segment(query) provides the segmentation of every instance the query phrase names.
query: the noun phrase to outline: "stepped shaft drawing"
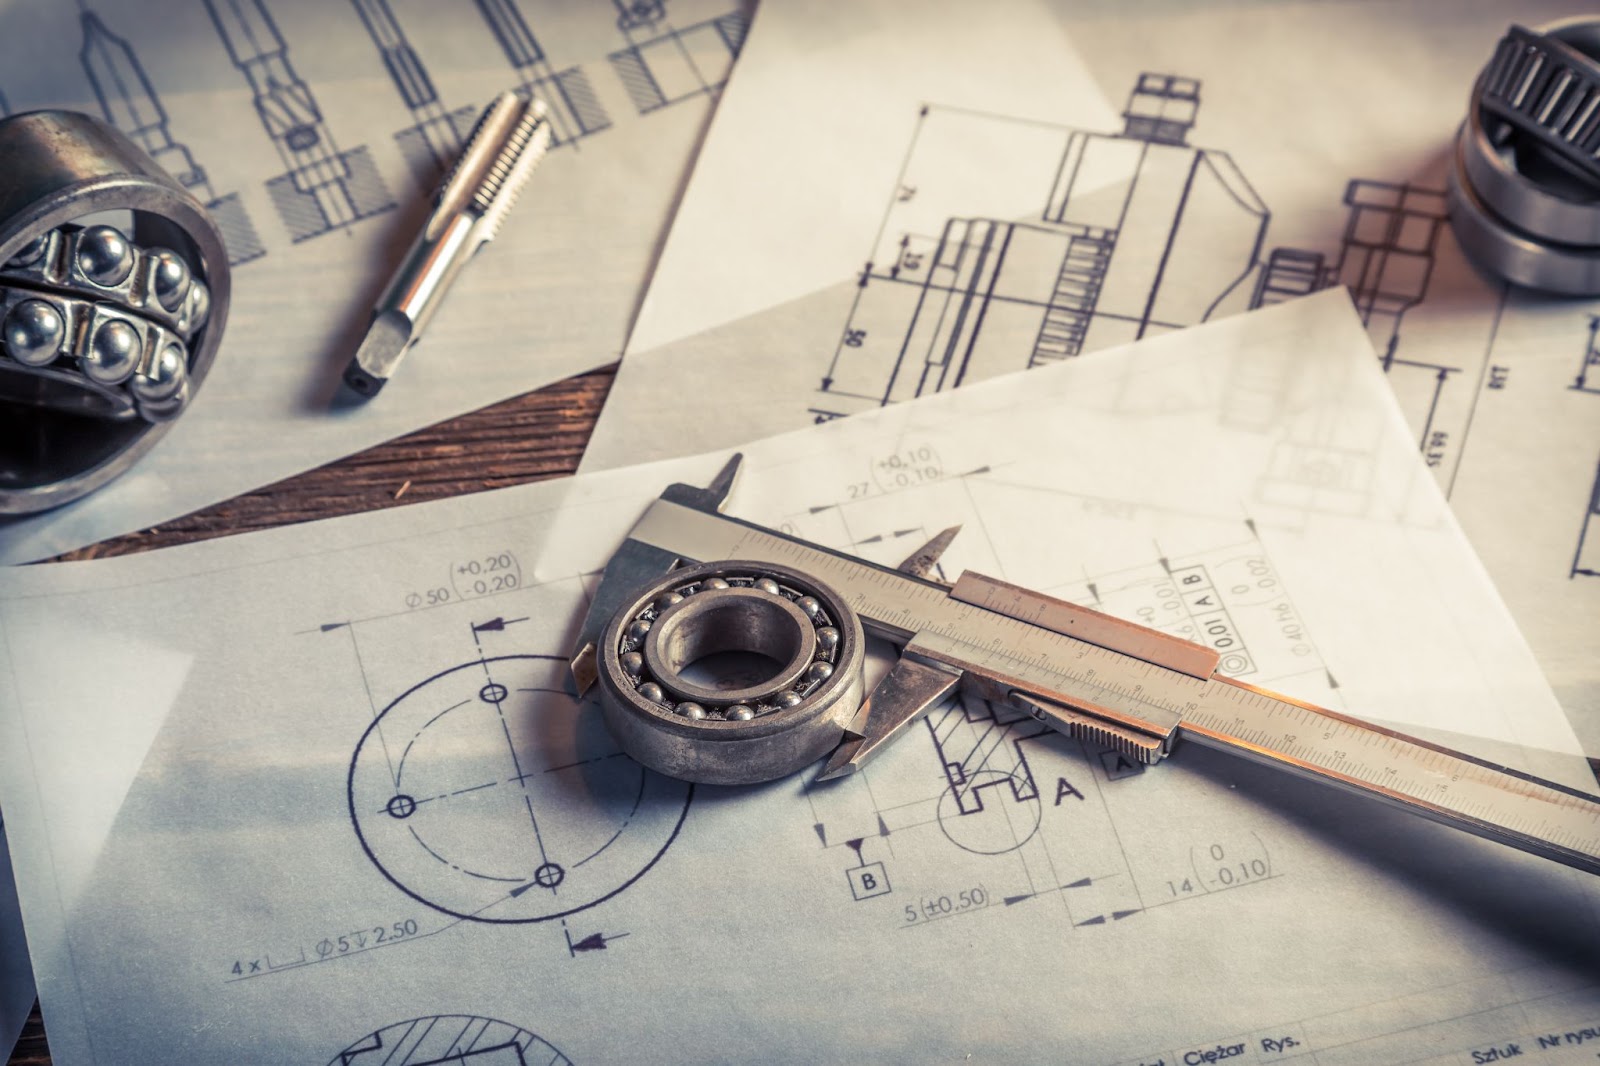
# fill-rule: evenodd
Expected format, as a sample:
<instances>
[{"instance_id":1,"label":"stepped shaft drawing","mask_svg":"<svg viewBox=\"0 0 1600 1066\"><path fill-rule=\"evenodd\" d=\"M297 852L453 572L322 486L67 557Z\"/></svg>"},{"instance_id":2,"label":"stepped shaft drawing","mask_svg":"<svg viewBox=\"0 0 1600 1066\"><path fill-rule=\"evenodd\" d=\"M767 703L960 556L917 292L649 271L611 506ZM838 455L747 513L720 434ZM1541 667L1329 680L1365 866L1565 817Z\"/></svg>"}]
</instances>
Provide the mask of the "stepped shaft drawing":
<instances>
[{"instance_id":1,"label":"stepped shaft drawing","mask_svg":"<svg viewBox=\"0 0 1600 1066\"><path fill-rule=\"evenodd\" d=\"M218 197L205 170L194 158L187 146L172 137L169 117L141 62L128 42L112 33L97 14L87 9L81 14L82 42L79 58L106 120L128 136L207 207L221 230L231 263L237 265L264 255L265 250L237 192Z\"/></svg>"},{"instance_id":2,"label":"stepped shaft drawing","mask_svg":"<svg viewBox=\"0 0 1600 1066\"><path fill-rule=\"evenodd\" d=\"M275 145L287 172L265 183L282 218L297 243L383 212L396 206L364 146L341 152L330 135L310 86L299 77L289 60L288 47L262 0L203 0L232 61L250 85L259 121Z\"/></svg>"},{"instance_id":3,"label":"stepped shaft drawing","mask_svg":"<svg viewBox=\"0 0 1600 1066\"><path fill-rule=\"evenodd\" d=\"M402 152L424 186L431 187L440 175L460 154L475 118L474 108L468 107L447 111L421 59L394 14L388 0L351 0L368 34L378 49L386 70L413 119L413 124L395 135Z\"/></svg>"},{"instance_id":4,"label":"stepped shaft drawing","mask_svg":"<svg viewBox=\"0 0 1600 1066\"><path fill-rule=\"evenodd\" d=\"M554 145L572 144L581 138L611 127L611 120L597 97L587 74L581 67L573 66L558 71L553 68L515 0L474 0L476 7L499 43L524 92L544 102L551 120Z\"/></svg>"}]
</instances>

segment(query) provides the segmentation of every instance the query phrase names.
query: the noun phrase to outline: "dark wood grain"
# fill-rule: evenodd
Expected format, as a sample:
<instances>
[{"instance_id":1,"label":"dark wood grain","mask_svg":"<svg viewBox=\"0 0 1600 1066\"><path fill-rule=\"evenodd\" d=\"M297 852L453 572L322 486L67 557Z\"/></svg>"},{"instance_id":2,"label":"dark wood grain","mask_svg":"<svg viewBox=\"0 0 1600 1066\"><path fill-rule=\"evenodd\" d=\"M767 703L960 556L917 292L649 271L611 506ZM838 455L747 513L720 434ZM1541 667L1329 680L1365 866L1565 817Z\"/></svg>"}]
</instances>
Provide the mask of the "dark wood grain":
<instances>
[{"instance_id":1,"label":"dark wood grain","mask_svg":"<svg viewBox=\"0 0 1600 1066\"><path fill-rule=\"evenodd\" d=\"M116 556L236 533L471 493L571 474L576 468L614 376L612 366L444 422L339 461L149 529L119 537L64 555L67 560ZM45 1031L36 1005L7 1066L47 1066L51 1063Z\"/></svg>"}]
</instances>

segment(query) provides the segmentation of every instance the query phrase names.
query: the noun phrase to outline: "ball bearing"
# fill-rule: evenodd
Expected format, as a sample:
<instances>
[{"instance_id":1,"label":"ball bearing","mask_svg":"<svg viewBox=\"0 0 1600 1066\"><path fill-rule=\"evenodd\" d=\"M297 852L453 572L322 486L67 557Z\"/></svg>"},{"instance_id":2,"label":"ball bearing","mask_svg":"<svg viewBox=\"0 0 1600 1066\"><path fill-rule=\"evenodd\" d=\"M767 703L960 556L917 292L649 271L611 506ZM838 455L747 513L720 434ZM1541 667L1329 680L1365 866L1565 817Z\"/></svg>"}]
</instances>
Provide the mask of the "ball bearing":
<instances>
[{"instance_id":1,"label":"ball bearing","mask_svg":"<svg viewBox=\"0 0 1600 1066\"><path fill-rule=\"evenodd\" d=\"M675 570L645 589L613 616L599 646L599 680L604 721L623 749L640 762L672 777L713 784L748 784L784 777L820 758L835 747L863 699L864 636L858 619L838 593L798 570L767 563L728 561Z\"/></svg>"},{"instance_id":2,"label":"ball bearing","mask_svg":"<svg viewBox=\"0 0 1600 1066\"><path fill-rule=\"evenodd\" d=\"M6 162L6 180L0 183L0 420L30 445L9 455L0 470L0 516L32 513L68 503L111 481L149 451L186 407L211 369L226 321L230 294L228 263L220 232L199 201L125 136L104 122L71 111L38 111L0 119L0 158Z\"/></svg>"}]
</instances>

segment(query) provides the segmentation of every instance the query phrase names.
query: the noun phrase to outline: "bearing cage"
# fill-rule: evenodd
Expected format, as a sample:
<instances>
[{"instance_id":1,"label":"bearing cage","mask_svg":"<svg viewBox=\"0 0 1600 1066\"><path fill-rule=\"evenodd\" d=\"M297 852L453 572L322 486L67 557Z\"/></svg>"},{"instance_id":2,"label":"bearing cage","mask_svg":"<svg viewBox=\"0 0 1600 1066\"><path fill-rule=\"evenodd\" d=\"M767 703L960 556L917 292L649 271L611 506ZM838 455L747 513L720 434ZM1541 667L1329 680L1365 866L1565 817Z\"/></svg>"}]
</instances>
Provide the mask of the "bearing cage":
<instances>
[{"instance_id":1,"label":"bearing cage","mask_svg":"<svg viewBox=\"0 0 1600 1066\"><path fill-rule=\"evenodd\" d=\"M864 635L858 617L834 590L798 571L768 563L729 561L675 570L645 589L611 618L598 648L602 714L609 730L631 757L667 775L702 783L747 784L783 777L822 757L836 745L863 698ZM807 627L778 673L759 683L720 693L685 681L660 646L651 647L651 634L676 619L680 626L709 626L708 615L734 598L741 601L740 611L766 611ZM711 651L762 651L759 636L752 635L743 646L713 647Z\"/></svg>"}]
</instances>

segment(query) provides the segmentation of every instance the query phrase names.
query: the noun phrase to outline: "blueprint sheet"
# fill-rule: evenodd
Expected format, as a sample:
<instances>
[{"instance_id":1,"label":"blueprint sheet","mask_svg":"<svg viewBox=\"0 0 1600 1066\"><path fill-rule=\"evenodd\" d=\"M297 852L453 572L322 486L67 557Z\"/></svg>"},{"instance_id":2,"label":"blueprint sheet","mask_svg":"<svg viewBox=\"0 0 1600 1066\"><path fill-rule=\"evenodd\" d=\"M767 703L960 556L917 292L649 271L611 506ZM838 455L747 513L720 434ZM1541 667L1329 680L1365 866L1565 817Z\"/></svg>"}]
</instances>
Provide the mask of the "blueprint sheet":
<instances>
[{"instance_id":1,"label":"blueprint sheet","mask_svg":"<svg viewBox=\"0 0 1600 1066\"><path fill-rule=\"evenodd\" d=\"M416 429L614 360L621 349L684 175L749 23L741 0L669 0L665 3L613 5L600 0L338 0L87 0L83 3L0 4L0 38L10 45L0 77L0 112L65 106L108 118L210 205L234 261L232 310L219 357L192 410L130 475L76 506L0 527L0 563L40 558L172 518ZM366 329L374 299L424 217L424 203L490 98L515 86L547 100L556 142L496 240L471 265L382 397L364 405L339 397L339 374Z\"/></svg>"},{"instance_id":2,"label":"blueprint sheet","mask_svg":"<svg viewBox=\"0 0 1600 1066\"><path fill-rule=\"evenodd\" d=\"M34 1002L34 986L12 873L3 820L0 817L0 1055L7 1058Z\"/></svg>"},{"instance_id":3,"label":"blueprint sheet","mask_svg":"<svg viewBox=\"0 0 1600 1066\"><path fill-rule=\"evenodd\" d=\"M770 111L811 84L816 49L797 26L805 14L775 5L749 40L750 71L723 100L586 458L584 470L733 444L777 429L845 415L1276 302L1311 289L1347 285L1422 453L1519 621L1590 754L1600 754L1600 391L1599 304L1543 299L1482 278L1465 261L1444 217L1445 162L1474 77L1513 15L1502 3L1454 2L1446 20L1435 3L1061 3L1056 4L1074 50L1061 50L1059 64L1084 64L1123 113L1107 117L1095 94L1042 96L1002 106L937 77L884 78L866 41L855 42L854 125L797 115L781 133L804 150L745 150L775 136ZM1514 17L1529 26L1587 9L1579 3L1520 3ZM699 416L669 435L638 432L671 416L689 395ZM875 46L898 63L908 45L896 27L885 24ZM1004 50L973 48L965 68L1012 61Z\"/></svg>"},{"instance_id":4,"label":"blueprint sheet","mask_svg":"<svg viewBox=\"0 0 1600 1066\"><path fill-rule=\"evenodd\" d=\"M761 788L693 787L640 770L569 694L565 658L597 571L651 498L673 479L704 483L727 458L721 453L118 559L14 569L0 576L0 777L53 1051L62 1065L256 1061L321 1064L905 1061L1270 1062L1314 1051L1318 1064L1471 1060L1473 1052L1554 1043L1545 1061L1590 1054L1600 1000L1595 879L1215 753L1188 747L1148 771L980 704L939 708L853 779L816 787L808 771ZM728 511L882 561L899 560L932 531L964 524L945 561L1050 590L1218 647L1226 670L1303 698L1401 723L1577 784L1588 773L1559 707L1417 456L1348 300L1331 293L1110 353L753 444Z\"/></svg>"}]
</instances>

